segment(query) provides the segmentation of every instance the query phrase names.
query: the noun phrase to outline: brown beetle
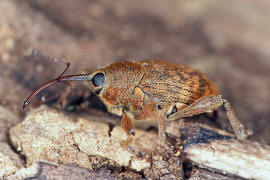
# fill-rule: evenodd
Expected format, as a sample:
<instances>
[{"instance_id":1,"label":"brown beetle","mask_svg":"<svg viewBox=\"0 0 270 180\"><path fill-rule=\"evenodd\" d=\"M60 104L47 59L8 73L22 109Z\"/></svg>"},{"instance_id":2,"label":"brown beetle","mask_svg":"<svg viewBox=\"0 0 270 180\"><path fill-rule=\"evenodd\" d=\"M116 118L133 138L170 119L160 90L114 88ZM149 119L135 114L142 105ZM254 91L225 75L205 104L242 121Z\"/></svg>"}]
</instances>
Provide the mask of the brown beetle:
<instances>
[{"instance_id":1,"label":"brown beetle","mask_svg":"<svg viewBox=\"0 0 270 180\"><path fill-rule=\"evenodd\" d=\"M102 101L106 106L108 111L122 117L121 123L122 127L128 135L134 135L134 127L133 120L158 120L159 124L159 135L161 142L165 143L165 135L164 120L173 121L184 117L188 117L207 112L211 112L218 109L222 106L224 106L231 125L237 138L241 140L246 138L251 133L240 122L236 116L229 102L220 95L214 83L205 75L187 66L175 64L163 61L153 60L130 61L120 61L103 68L92 71L88 73L62 76L67 69L69 64L64 72L57 78L47 82L31 94L22 107L28 106L32 98L43 89L58 82L77 81L87 81L91 91L98 95Z\"/></svg>"}]
</instances>

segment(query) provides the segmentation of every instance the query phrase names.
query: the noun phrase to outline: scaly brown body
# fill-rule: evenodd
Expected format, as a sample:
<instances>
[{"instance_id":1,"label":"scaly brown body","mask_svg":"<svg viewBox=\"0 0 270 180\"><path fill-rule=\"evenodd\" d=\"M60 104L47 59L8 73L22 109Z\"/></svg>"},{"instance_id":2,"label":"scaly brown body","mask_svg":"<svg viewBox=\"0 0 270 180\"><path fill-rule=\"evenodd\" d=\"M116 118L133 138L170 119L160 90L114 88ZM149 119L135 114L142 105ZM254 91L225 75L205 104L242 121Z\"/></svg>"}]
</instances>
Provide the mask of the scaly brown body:
<instances>
[{"instance_id":1,"label":"scaly brown body","mask_svg":"<svg viewBox=\"0 0 270 180\"><path fill-rule=\"evenodd\" d=\"M184 65L173 64L168 62L153 60L143 60L134 62L122 61L115 63L97 71L105 74L105 82L106 86L99 94L100 98L105 104L110 112L121 116L123 112L123 108L130 110L136 120L155 120L155 117L151 115L152 111L151 108L155 109L155 105L158 104L162 107L164 113L168 116L170 110L178 103L177 111L178 111L188 106L200 98L206 96L212 96L217 95L218 91L214 83L205 75Z\"/></svg>"},{"instance_id":2,"label":"scaly brown body","mask_svg":"<svg viewBox=\"0 0 270 180\"><path fill-rule=\"evenodd\" d=\"M126 61L120 61L103 68L92 71L85 74L62 76L63 72L59 77L44 84L31 95L24 103L24 107L28 105L34 95L43 89L58 82L62 82L80 80L85 80L91 91L97 94L106 106L109 112L117 115L122 116L122 120L121 125L128 135L134 135L134 129L133 120L157 120L159 123L159 129L160 141L165 142L165 135L164 120L172 121L181 118L195 115L207 112L211 112L223 106L226 108L227 115L238 139L244 139L250 134L239 121L236 116L228 101L218 94L218 91L214 83L205 75L184 65L180 65L158 60L143 60L134 62Z\"/></svg>"}]
</instances>

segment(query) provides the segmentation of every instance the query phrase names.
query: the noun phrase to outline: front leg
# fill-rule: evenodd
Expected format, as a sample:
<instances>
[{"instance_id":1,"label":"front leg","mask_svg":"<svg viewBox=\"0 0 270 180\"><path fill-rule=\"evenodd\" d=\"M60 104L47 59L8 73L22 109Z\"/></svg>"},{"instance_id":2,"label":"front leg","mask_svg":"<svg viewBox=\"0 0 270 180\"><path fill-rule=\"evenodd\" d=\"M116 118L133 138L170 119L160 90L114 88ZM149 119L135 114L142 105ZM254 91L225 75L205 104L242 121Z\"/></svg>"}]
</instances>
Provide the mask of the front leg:
<instances>
[{"instance_id":1,"label":"front leg","mask_svg":"<svg viewBox=\"0 0 270 180\"><path fill-rule=\"evenodd\" d=\"M190 105L181 110L176 112L172 114L167 117L167 120L172 121L180 118L194 116L202 113L211 112L218 109L222 106L224 106L226 110L227 116L229 120L237 139L241 140L247 138L247 136L252 134L252 132L244 127L238 119L234 111L229 102L220 95L216 96L209 96L203 97L199 99Z\"/></svg>"},{"instance_id":2,"label":"front leg","mask_svg":"<svg viewBox=\"0 0 270 180\"><path fill-rule=\"evenodd\" d=\"M135 133L134 128L135 128L134 124L131 118L132 115L130 113L126 112L124 112L122 118L121 122L121 126L123 129L127 134L128 135L133 135L134 137Z\"/></svg>"},{"instance_id":3,"label":"front leg","mask_svg":"<svg viewBox=\"0 0 270 180\"><path fill-rule=\"evenodd\" d=\"M133 135L134 137L135 133L134 129L135 127L133 121L132 121L130 112L123 112L123 114L121 122L121 126L124 131L125 131L128 136L126 140L121 143L121 145L123 148L127 148L131 143L132 142L132 138L131 135Z\"/></svg>"}]
</instances>

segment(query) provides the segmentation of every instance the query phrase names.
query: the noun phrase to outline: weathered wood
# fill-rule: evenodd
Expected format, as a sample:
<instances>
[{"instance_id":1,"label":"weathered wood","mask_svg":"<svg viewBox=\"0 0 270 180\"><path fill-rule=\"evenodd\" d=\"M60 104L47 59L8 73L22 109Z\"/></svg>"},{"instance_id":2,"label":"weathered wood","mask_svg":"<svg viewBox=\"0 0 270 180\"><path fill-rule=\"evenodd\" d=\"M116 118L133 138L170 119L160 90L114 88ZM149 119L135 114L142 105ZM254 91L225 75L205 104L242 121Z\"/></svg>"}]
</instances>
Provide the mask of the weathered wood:
<instances>
[{"instance_id":1,"label":"weathered wood","mask_svg":"<svg viewBox=\"0 0 270 180\"><path fill-rule=\"evenodd\" d=\"M263 179L270 179L270 146L264 146L256 142L249 141L241 142L232 139L229 140L214 141L208 144L199 144L188 147L185 151L187 155L187 158L200 167L203 167L211 170L211 168L215 169L220 172L228 173L246 178Z\"/></svg>"},{"instance_id":2,"label":"weathered wood","mask_svg":"<svg viewBox=\"0 0 270 180\"><path fill-rule=\"evenodd\" d=\"M126 138L124 133L119 126L113 126L110 131L108 124L100 122L95 122L97 115L94 114L85 119L79 116L70 117L70 113L64 114L63 112L51 109L43 106L29 113L26 119L21 123L11 129L10 134L11 142L18 151L25 155L27 163L30 164L39 159L44 159L48 161L61 163L74 163L82 167L90 169L94 169L95 165L89 159L89 157L101 157L98 161L103 167L105 158L110 160L111 165L129 168L143 172L145 177L171 177L178 178L182 177L182 161L185 160L193 169L205 170L212 173L205 173L205 171L198 171L193 174L192 178L199 177L217 177L232 178L236 177L254 179L270 179L270 147L250 140L240 141L233 138L233 135L220 129L208 125L207 122L201 123L205 116L201 116L197 121L187 120L179 120L168 124L167 129L169 136L177 142L170 145L162 146L157 146L159 134L136 129L136 135L132 143L128 149L121 149L120 144L121 140ZM105 119L109 117L101 112L98 116L99 119ZM184 169L186 176L189 171Z\"/></svg>"},{"instance_id":3,"label":"weathered wood","mask_svg":"<svg viewBox=\"0 0 270 180\"><path fill-rule=\"evenodd\" d=\"M194 122L185 123L184 121L181 121L169 126L168 130L175 134L177 130L177 125L180 129L178 132L183 142L183 145L185 156L192 164L194 166L205 169L209 171L216 172L220 174L226 175L234 177L238 177L254 179L270 179L270 146L261 144L258 142L247 140L241 141L237 140L225 132L219 129L216 129L205 124L201 124ZM174 128L170 127L174 126Z\"/></svg>"}]
</instances>

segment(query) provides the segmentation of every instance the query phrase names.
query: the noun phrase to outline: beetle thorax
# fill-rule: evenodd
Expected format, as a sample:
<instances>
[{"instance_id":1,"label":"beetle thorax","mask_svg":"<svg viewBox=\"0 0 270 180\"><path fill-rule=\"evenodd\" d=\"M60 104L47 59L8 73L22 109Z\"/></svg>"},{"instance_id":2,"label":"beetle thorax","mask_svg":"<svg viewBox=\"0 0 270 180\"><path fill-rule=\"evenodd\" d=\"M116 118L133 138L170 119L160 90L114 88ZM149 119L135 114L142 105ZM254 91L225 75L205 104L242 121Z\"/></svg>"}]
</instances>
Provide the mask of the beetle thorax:
<instances>
[{"instance_id":1,"label":"beetle thorax","mask_svg":"<svg viewBox=\"0 0 270 180\"><path fill-rule=\"evenodd\" d=\"M125 61L121 61L119 62L111 65L105 68L104 67L105 77L105 86L101 94L100 95L101 100L103 101L107 108L109 112L110 112L117 115L122 115L122 111L125 106L129 103L129 100L133 93L135 88L139 83L143 75L143 73L140 65L130 62Z\"/></svg>"}]
</instances>

